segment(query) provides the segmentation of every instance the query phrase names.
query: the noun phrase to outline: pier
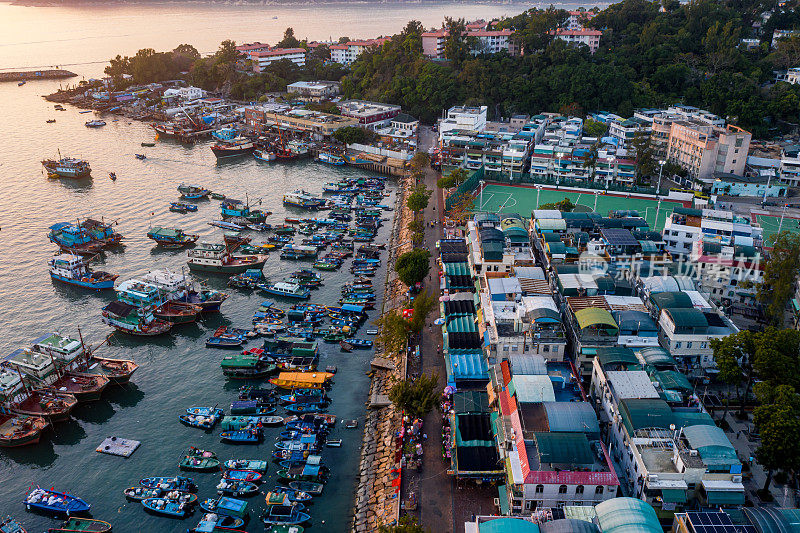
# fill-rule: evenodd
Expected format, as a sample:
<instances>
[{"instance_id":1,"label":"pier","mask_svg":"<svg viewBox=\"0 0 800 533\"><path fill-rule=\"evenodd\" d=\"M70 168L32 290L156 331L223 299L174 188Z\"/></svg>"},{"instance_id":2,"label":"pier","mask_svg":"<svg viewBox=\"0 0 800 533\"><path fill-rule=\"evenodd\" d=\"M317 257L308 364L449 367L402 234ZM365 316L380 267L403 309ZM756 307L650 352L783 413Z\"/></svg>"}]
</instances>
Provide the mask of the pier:
<instances>
[{"instance_id":1,"label":"pier","mask_svg":"<svg viewBox=\"0 0 800 533\"><path fill-rule=\"evenodd\" d=\"M59 69L51 69L49 70L20 71L0 72L0 82L12 82L27 81L41 79L61 79L75 77L78 75L70 71Z\"/></svg>"}]
</instances>

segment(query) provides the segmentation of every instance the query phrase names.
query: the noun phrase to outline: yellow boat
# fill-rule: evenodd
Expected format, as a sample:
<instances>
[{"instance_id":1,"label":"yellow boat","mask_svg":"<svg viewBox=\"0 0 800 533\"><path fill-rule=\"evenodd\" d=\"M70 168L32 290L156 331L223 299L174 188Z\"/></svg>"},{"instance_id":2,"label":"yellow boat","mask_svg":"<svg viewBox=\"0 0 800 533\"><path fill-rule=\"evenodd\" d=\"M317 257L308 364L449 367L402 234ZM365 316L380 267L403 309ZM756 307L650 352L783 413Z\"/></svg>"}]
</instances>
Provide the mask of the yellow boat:
<instances>
[{"instance_id":1,"label":"yellow boat","mask_svg":"<svg viewBox=\"0 0 800 533\"><path fill-rule=\"evenodd\" d=\"M277 378L273 378L268 381L278 387L288 389L299 389L303 388L314 389L318 389L322 388L333 378L334 374L326 372L281 372Z\"/></svg>"}]
</instances>

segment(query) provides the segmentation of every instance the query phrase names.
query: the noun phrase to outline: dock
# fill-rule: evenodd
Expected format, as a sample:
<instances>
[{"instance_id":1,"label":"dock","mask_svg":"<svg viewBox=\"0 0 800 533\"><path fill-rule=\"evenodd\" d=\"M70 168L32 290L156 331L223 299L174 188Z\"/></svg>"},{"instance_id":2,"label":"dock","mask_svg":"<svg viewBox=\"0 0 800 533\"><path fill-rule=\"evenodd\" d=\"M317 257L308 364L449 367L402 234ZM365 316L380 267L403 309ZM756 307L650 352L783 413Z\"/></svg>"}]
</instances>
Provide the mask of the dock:
<instances>
[{"instance_id":1,"label":"dock","mask_svg":"<svg viewBox=\"0 0 800 533\"><path fill-rule=\"evenodd\" d=\"M78 75L67 70L57 69L51 69L49 70L18 71L0 72L0 82L11 82L28 81L40 79L61 79L75 77Z\"/></svg>"},{"instance_id":2,"label":"dock","mask_svg":"<svg viewBox=\"0 0 800 533\"><path fill-rule=\"evenodd\" d=\"M119 438L117 437L108 437L96 448L96 452L128 458L140 445L140 441Z\"/></svg>"}]
</instances>

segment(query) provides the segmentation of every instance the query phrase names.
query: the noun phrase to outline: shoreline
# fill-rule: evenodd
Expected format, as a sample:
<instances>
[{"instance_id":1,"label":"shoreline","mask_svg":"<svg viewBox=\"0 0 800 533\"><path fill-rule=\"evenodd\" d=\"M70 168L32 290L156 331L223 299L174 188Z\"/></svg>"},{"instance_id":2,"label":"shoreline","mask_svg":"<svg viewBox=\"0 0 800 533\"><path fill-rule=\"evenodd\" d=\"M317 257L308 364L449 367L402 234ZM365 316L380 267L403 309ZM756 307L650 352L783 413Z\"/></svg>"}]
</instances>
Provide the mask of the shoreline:
<instances>
[{"instance_id":1,"label":"shoreline","mask_svg":"<svg viewBox=\"0 0 800 533\"><path fill-rule=\"evenodd\" d=\"M369 373L371 378L359 464L359 476L354 496L353 518L351 531L359 533L377 531L379 526L394 523L400 518L400 492L402 472L400 468L398 449L394 438L402 423L402 417L388 398L389 391L394 382L405 379L407 368L407 354L405 350L400 354L384 354L382 346L377 346ZM400 281L393 269L395 258L405 250L389 248L385 289L381 314L397 308L405 286ZM402 243L411 212L404 204L411 187L411 177L401 178L400 189L396 202L392 233Z\"/></svg>"}]
</instances>

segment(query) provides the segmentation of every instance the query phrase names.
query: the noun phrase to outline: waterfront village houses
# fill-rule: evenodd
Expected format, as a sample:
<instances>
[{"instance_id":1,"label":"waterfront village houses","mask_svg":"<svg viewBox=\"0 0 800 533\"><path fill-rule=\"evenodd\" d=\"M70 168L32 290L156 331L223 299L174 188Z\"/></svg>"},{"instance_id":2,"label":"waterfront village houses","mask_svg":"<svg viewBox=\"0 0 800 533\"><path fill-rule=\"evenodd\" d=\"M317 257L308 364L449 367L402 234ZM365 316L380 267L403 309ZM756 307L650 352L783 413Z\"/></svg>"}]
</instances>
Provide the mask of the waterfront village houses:
<instances>
[{"instance_id":1,"label":"waterfront village houses","mask_svg":"<svg viewBox=\"0 0 800 533\"><path fill-rule=\"evenodd\" d=\"M257 132L260 133L272 126L286 127L310 133L314 139L320 140L331 135L335 131L344 127L358 127L358 122L353 118L302 109L292 109L285 106L266 104L245 107L245 122Z\"/></svg>"},{"instance_id":2,"label":"waterfront village houses","mask_svg":"<svg viewBox=\"0 0 800 533\"><path fill-rule=\"evenodd\" d=\"M347 100L337 104L343 117L350 117L356 120L360 126L366 129L375 130L389 125L393 118L397 117L401 112L401 106L392 104L388 104L358 100Z\"/></svg>"},{"instance_id":3,"label":"waterfront village houses","mask_svg":"<svg viewBox=\"0 0 800 533\"><path fill-rule=\"evenodd\" d=\"M378 38L376 39L360 40L330 45L329 48L331 56L331 61L345 65L349 65L355 61L361 53L371 48L381 46L391 38Z\"/></svg>"}]
</instances>

